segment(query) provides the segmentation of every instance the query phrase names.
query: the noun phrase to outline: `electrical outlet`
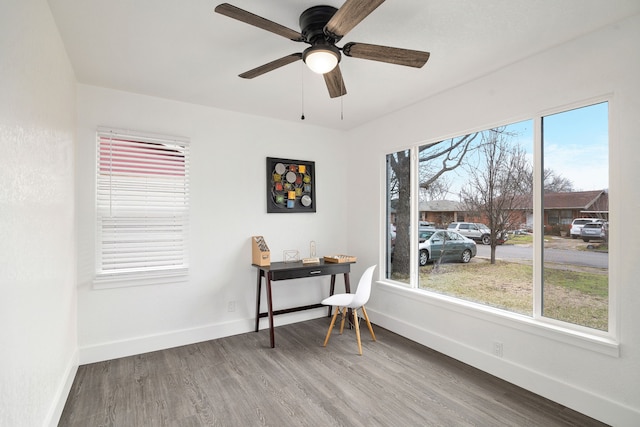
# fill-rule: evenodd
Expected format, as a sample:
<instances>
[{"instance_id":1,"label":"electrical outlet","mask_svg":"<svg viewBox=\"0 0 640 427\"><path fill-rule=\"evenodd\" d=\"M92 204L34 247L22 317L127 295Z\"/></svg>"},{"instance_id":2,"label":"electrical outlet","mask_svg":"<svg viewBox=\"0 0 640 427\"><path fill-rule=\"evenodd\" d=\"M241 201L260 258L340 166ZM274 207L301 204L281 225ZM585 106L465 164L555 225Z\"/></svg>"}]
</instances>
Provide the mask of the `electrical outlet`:
<instances>
[{"instance_id":1,"label":"electrical outlet","mask_svg":"<svg viewBox=\"0 0 640 427\"><path fill-rule=\"evenodd\" d=\"M236 309L236 301L229 301L228 304L228 312L234 312Z\"/></svg>"},{"instance_id":2,"label":"electrical outlet","mask_svg":"<svg viewBox=\"0 0 640 427\"><path fill-rule=\"evenodd\" d=\"M503 357L503 343L499 342L494 342L493 345L493 354L498 357Z\"/></svg>"}]
</instances>

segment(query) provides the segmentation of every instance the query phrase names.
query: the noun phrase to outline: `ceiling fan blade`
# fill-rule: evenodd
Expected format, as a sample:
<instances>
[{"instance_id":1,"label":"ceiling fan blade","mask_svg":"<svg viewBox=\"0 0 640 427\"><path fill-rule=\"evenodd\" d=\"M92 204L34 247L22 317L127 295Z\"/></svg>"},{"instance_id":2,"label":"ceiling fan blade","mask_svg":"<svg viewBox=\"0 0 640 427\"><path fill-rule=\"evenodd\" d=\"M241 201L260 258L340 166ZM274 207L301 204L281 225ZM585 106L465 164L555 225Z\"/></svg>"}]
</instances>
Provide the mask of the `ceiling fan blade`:
<instances>
[{"instance_id":1,"label":"ceiling fan blade","mask_svg":"<svg viewBox=\"0 0 640 427\"><path fill-rule=\"evenodd\" d=\"M356 58L385 62L393 64L420 68L426 63L430 56L429 52L375 45L362 43L347 43L342 49L343 53L348 56Z\"/></svg>"},{"instance_id":2,"label":"ceiling fan blade","mask_svg":"<svg viewBox=\"0 0 640 427\"><path fill-rule=\"evenodd\" d=\"M324 30L326 34L338 41L386 0L346 0L343 4L328 22Z\"/></svg>"},{"instance_id":3,"label":"ceiling fan blade","mask_svg":"<svg viewBox=\"0 0 640 427\"><path fill-rule=\"evenodd\" d=\"M299 60L303 57L301 53L294 53L268 63L243 73L239 75L239 77L249 79L259 76L268 72L289 64Z\"/></svg>"},{"instance_id":4,"label":"ceiling fan blade","mask_svg":"<svg viewBox=\"0 0 640 427\"><path fill-rule=\"evenodd\" d=\"M215 7L215 12L254 26L276 34L294 41L303 41L302 35L298 32L294 30L266 19L227 3L223 3Z\"/></svg>"},{"instance_id":5,"label":"ceiling fan blade","mask_svg":"<svg viewBox=\"0 0 640 427\"><path fill-rule=\"evenodd\" d=\"M333 70L327 73L323 74L324 79L331 98L341 97L347 93L342 76L339 66L336 66Z\"/></svg>"}]
</instances>

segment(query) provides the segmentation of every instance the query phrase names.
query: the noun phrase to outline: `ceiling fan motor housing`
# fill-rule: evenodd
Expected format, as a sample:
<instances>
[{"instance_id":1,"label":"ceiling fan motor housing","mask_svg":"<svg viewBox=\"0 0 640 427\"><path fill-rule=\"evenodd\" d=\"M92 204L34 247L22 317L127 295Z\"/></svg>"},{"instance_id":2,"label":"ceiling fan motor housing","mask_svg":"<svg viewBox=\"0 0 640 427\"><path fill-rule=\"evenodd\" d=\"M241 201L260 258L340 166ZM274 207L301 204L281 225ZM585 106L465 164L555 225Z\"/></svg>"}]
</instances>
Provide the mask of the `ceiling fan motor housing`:
<instances>
[{"instance_id":1,"label":"ceiling fan motor housing","mask_svg":"<svg viewBox=\"0 0 640 427\"><path fill-rule=\"evenodd\" d=\"M331 6L314 6L304 11L300 16L299 21L301 32L306 42L312 45L320 43L333 45L337 40L325 34L324 28L329 21L337 11L337 9Z\"/></svg>"}]
</instances>

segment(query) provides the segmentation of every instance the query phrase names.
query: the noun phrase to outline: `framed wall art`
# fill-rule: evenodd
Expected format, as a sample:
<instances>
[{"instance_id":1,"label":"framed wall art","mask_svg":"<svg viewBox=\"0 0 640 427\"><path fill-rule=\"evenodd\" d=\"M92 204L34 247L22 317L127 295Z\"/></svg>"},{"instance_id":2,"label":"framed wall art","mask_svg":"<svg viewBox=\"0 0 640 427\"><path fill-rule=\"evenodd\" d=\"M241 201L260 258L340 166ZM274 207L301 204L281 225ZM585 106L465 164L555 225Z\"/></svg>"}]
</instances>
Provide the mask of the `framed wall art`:
<instances>
[{"instance_id":1,"label":"framed wall art","mask_svg":"<svg viewBox=\"0 0 640 427\"><path fill-rule=\"evenodd\" d=\"M316 179L315 168L315 162L311 161L296 160L266 157L266 187L267 213L316 212L316 198L315 183Z\"/></svg>"}]
</instances>

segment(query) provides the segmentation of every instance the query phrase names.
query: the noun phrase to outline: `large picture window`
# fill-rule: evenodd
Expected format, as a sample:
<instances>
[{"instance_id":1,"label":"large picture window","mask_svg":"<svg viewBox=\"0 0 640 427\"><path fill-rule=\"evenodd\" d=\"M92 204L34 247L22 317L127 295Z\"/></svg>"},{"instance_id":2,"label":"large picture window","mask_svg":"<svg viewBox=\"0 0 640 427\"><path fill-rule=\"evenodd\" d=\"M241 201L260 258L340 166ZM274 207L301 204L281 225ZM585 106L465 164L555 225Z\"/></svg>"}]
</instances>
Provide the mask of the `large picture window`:
<instances>
[{"instance_id":1,"label":"large picture window","mask_svg":"<svg viewBox=\"0 0 640 427\"><path fill-rule=\"evenodd\" d=\"M100 129L97 134L97 177L96 181L97 211L97 263L96 282L123 281L184 275L188 266L186 245L189 201L189 152L188 141L183 138L173 138L107 129Z\"/></svg>"},{"instance_id":2,"label":"large picture window","mask_svg":"<svg viewBox=\"0 0 640 427\"><path fill-rule=\"evenodd\" d=\"M541 118L544 171L555 171L551 176L544 175L545 183L550 184L562 177L571 191L553 194L557 199L544 198L544 213L548 214L563 206L571 209L571 221L545 227L549 239L543 250L544 270L541 288L542 294L540 312L544 317L604 331L608 331L609 298L608 262L609 203L608 198L609 176L608 103L604 102L550 115Z\"/></svg>"},{"instance_id":3,"label":"large picture window","mask_svg":"<svg viewBox=\"0 0 640 427\"><path fill-rule=\"evenodd\" d=\"M539 118L478 131L387 155L387 229L392 230L387 243L387 278L420 289L535 318L544 318L608 332L609 303L608 298L608 111L605 102ZM571 223L584 218L584 232Z\"/></svg>"}]
</instances>

